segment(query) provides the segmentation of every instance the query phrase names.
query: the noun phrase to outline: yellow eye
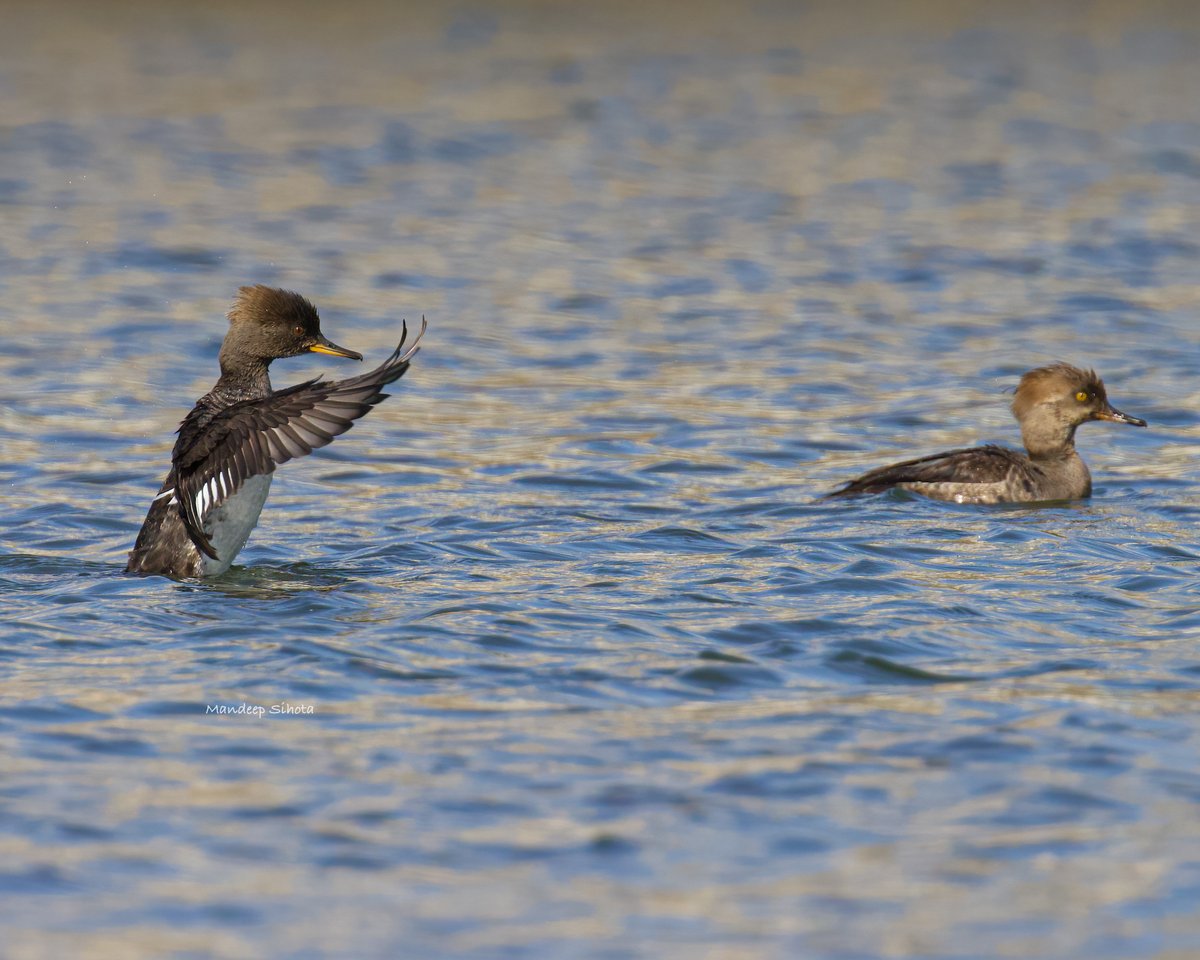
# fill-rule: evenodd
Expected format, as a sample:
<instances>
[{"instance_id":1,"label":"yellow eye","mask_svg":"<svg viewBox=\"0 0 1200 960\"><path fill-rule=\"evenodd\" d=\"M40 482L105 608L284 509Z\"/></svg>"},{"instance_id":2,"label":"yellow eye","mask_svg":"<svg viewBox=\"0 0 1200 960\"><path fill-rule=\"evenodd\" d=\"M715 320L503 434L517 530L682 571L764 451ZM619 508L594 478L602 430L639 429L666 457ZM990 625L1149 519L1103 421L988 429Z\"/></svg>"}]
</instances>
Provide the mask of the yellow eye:
<instances>
[{"instance_id":1,"label":"yellow eye","mask_svg":"<svg viewBox=\"0 0 1200 960\"><path fill-rule=\"evenodd\" d=\"M1089 398L1089 394L1085 391L1080 391L1076 393L1075 398L1078 402L1082 403L1086 402Z\"/></svg>"}]
</instances>

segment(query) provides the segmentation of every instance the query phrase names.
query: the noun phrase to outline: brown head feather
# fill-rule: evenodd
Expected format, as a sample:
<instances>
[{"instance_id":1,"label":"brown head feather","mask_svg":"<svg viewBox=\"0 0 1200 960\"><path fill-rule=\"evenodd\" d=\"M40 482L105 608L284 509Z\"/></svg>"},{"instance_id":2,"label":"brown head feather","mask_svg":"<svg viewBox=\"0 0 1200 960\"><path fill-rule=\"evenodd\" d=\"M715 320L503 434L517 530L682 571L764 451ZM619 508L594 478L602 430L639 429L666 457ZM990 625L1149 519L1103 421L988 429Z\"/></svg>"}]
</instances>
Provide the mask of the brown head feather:
<instances>
[{"instance_id":1,"label":"brown head feather","mask_svg":"<svg viewBox=\"0 0 1200 960\"><path fill-rule=\"evenodd\" d=\"M1084 391L1094 395L1102 402L1106 400L1106 392L1102 381L1093 370L1085 370L1063 362L1058 362L1029 371L1023 375L1016 390L1012 406L1013 415L1021 422L1032 409L1041 404L1065 399L1080 391Z\"/></svg>"},{"instance_id":2,"label":"brown head feather","mask_svg":"<svg viewBox=\"0 0 1200 960\"><path fill-rule=\"evenodd\" d=\"M267 325L290 326L303 326L308 333L319 332L319 317L316 307L307 299L299 294L278 288L259 285L240 287L228 314L231 325L252 322Z\"/></svg>"}]
</instances>

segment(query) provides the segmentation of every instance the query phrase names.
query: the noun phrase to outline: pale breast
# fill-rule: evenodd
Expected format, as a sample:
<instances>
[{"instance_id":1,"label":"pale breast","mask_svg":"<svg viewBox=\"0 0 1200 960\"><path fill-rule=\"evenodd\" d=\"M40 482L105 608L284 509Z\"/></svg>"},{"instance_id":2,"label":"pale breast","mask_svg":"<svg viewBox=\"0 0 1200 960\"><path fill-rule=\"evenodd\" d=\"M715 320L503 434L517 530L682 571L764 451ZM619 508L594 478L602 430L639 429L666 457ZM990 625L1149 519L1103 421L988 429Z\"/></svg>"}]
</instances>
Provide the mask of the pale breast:
<instances>
[{"instance_id":1,"label":"pale breast","mask_svg":"<svg viewBox=\"0 0 1200 960\"><path fill-rule=\"evenodd\" d=\"M216 575L226 571L245 544L259 517L268 495L272 478L271 474L262 474L245 479L239 490L210 512L204 519L204 529L220 560L202 555L204 577Z\"/></svg>"}]
</instances>

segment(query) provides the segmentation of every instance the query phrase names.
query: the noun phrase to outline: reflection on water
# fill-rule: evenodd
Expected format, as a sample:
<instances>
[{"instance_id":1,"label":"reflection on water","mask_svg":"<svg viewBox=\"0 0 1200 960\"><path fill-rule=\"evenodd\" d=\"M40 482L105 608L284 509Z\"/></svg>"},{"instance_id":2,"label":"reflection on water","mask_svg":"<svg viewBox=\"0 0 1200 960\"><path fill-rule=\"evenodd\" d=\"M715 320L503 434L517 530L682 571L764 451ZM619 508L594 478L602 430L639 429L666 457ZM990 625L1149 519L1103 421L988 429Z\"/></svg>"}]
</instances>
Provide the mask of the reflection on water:
<instances>
[{"instance_id":1,"label":"reflection on water","mask_svg":"<svg viewBox=\"0 0 1200 960\"><path fill-rule=\"evenodd\" d=\"M136 3L8 11L0 45L0 324L0 532L3 927L9 956L1180 957L1195 953L1198 845L1195 476L1200 134L1195 15L1187 6L768 5L734 11L715 6L155 6ZM122 576L120 567L167 462L175 424L213 380L229 297L246 281L288 285L314 298L331 339L382 360L404 319L430 318L426 348L393 397L333 446L281 470L257 532L229 575L201 585ZM891 495L845 504L815 500L842 480L901 455L1017 437L1006 392L1029 367L1057 359L1093 366L1150 431L1080 430L1097 489L1090 503L977 510ZM350 365L307 357L275 364L276 384L347 373Z\"/></svg>"}]
</instances>

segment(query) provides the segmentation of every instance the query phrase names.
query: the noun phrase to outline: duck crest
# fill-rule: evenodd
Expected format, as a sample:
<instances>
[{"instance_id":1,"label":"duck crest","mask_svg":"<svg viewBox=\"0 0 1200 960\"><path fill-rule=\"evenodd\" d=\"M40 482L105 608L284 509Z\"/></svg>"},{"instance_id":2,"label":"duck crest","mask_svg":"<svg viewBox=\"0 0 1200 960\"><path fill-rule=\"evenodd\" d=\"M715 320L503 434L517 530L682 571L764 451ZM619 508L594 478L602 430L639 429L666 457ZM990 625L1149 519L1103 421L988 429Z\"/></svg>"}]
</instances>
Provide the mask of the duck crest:
<instances>
[{"instance_id":1,"label":"duck crest","mask_svg":"<svg viewBox=\"0 0 1200 960\"><path fill-rule=\"evenodd\" d=\"M1081 391L1106 399L1105 386L1094 370L1085 370L1060 361L1027 372L1022 377L1016 389L1011 411L1018 421L1024 420L1035 406Z\"/></svg>"}]
</instances>

